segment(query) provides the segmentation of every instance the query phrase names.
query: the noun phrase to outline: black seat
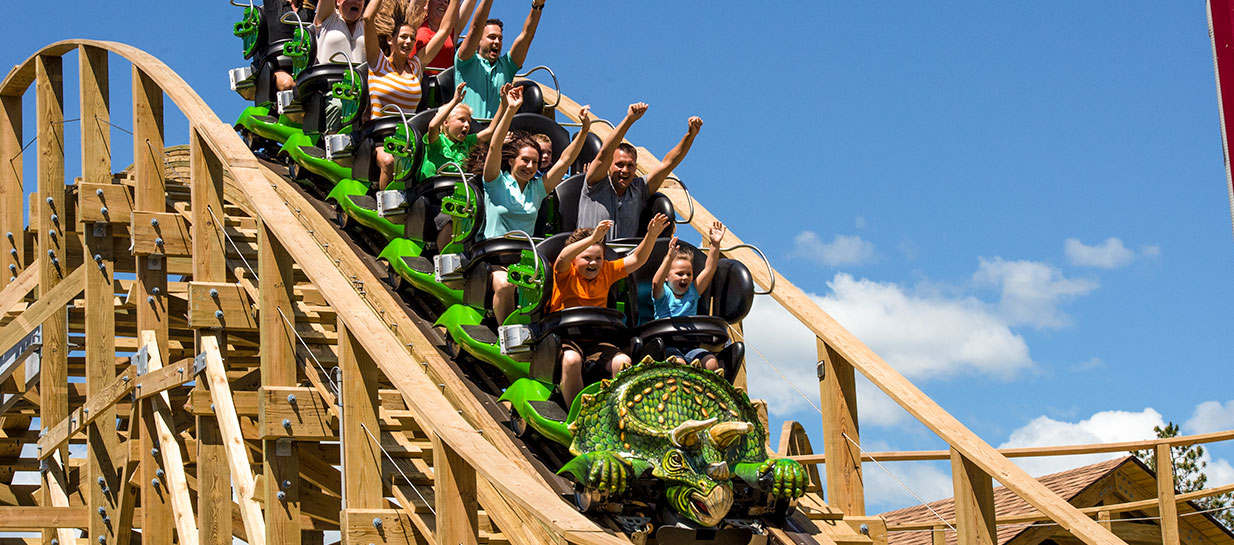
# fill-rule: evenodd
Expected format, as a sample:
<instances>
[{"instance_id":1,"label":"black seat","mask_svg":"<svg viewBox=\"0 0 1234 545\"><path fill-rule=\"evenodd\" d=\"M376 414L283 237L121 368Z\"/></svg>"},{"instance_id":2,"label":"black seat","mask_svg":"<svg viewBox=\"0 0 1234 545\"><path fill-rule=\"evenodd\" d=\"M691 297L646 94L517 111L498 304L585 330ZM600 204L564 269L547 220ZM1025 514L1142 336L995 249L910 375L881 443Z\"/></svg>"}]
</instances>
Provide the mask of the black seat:
<instances>
[{"instance_id":1,"label":"black seat","mask_svg":"<svg viewBox=\"0 0 1234 545\"><path fill-rule=\"evenodd\" d=\"M433 76L425 76L422 81L423 92L421 102L416 111L423 111L431 108L435 108L452 100L456 84L454 80L454 68L450 67Z\"/></svg>"},{"instance_id":2,"label":"black seat","mask_svg":"<svg viewBox=\"0 0 1234 545\"><path fill-rule=\"evenodd\" d=\"M435 219L441 211L442 201L453 194L460 177L456 173L429 178L418 183L407 190L408 207L404 224L404 236L410 240L421 242L435 242L438 234ZM470 243L483 228L484 216L482 188L477 187L474 180L468 180L468 185L477 196L476 200L479 204L472 228L464 240L465 244Z\"/></svg>"},{"instance_id":3,"label":"black seat","mask_svg":"<svg viewBox=\"0 0 1234 545\"><path fill-rule=\"evenodd\" d=\"M296 79L296 101L300 103L304 111L304 118L302 122L302 131L306 134L319 134L323 132L325 120L325 108L335 83L342 81L349 68L346 64L327 63L314 65L305 70Z\"/></svg>"},{"instance_id":4,"label":"black seat","mask_svg":"<svg viewBox=\"0 0 1234 545\"><path fill-rule=\"evenodd\" d=\"M352 178L361 181L370 182L375 181L379 178L380 170L374 155L376 149L384 145L385 138L394 134L402 124L402 116L394 115L388 115L365 123L355 141L355 158L352 169ZM407 176L398 181L404 181L413 177L417 174L424 155L422 140L423 135L411 127L412 134L408 145L413 147L412 165Z\"/></svg>"},{"instance_id":5,"label":"black seat","mask_svg":"<svg viewBox=\"0 0 1234 545\"><path fill-rule=\"evenodd\" d=\"M287 71L291 70L292 59L283 54L283 47L290 39L284 39L269 43L259 55L259 60L254 64L257 74L254 104L259 105L265 105L274 103L277 91L275 84L275 72L282 70Z\"/></svg>"},{"instance_id":6,"label":"black seat","mask_svg":"<svg viewBox=\"0 0 1234 545\"><path fill-rule=\"evenodd\" d=\"M581 174L585 172L586 166L594 160L598 155L602 147L602 139L594 133L589 132L586 137L579 155L575 162L571 165L570 174Z\"/></svg>"},{"instance_id":7,"label":"black seat","mask_svg":"<svg viewBox=\"0 0 1234 545\"><path fill-rule=\"evenodd\" d=\"M551 119L537 113L518 113L511 119L510 131L520 130L535 134L544 134L552 141L552 159L554 163L560 158L565 149L570 144L571 138L569 132ZM540 165L543 170L545 165Z\"/></svg>"}]
</instances>

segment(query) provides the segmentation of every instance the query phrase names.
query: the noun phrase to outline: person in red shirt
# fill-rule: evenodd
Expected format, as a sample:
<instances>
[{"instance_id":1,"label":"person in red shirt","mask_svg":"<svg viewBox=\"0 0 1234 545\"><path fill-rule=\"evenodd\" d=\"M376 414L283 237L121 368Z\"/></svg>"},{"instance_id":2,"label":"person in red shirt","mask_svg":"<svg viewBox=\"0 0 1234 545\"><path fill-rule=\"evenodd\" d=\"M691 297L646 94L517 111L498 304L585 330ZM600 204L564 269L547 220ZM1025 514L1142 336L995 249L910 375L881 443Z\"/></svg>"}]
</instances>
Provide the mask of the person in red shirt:
<instances>
[{"instance_id":1,"label":"person in red shirt","mask_svg":"<svg viewBox=\"0 0 1234 545\"><path fill-rule=\"evenodd\" d=\"M466 27L476 0L463 0L458 7L457 22L451 35L447 37L440 51L424 68L425 75L434 75L452 66L456 45L462 29ZM423 23L418 29L416 35L416 50L423 48L428 44L439 29L448 9L449 0L428 0L426 17Z\"/></svg>"},{"instance_id":2,"label":"person in red shirt","mask_svg":"<svg viewBox=\"0 0 1234 545\"><path fill-rule=\"evenodd\" d=\"M640 268L649 258L657 237L665 230L670 220L663 214L657 214L648 224L647 232L633 252L620 260L607 261L604 256L606 234L613 225L611 219L600 222L595 229L585 228L575 230L567 240L567 244L554 263L554 278L553 291L550 301L550 313L577 306L606 307L609 288L614 283ZM631 358L614 346L604 343L585 348L569 341L562 353L562 368L561 391L568 407L582 389L584 371L602 364L607 373L614 377L631 362Z\"/></svg>"}]
</instances>

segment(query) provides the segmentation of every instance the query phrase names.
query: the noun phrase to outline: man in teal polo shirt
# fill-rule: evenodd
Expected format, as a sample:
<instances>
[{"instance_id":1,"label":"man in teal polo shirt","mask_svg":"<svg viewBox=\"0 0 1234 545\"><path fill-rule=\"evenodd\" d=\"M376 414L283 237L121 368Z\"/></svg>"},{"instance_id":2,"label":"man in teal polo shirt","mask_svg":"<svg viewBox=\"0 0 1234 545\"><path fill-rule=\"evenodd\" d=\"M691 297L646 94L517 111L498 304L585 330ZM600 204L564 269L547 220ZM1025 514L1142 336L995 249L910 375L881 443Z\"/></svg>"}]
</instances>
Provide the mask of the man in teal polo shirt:
<instances>
[{"instance_id":1,"label":"man in teal polo shirt","mask_svg":"<svg viewBox=\"0 0 1234 545\"><path fill-rule=\"evenodd\" d=\"M521 33L515 40L509 52L502 55L503 22L488 17L493 0L482 0L476 12L471 28L457 52L454 62L455 80L465 82L468 91L462 102L470 106L476 119L491 119L501 103L500 89L504 84L513 82L516 71L522 67L539 23L545 0L532 0L531 9Z\"/></svg>"}]
</instances>

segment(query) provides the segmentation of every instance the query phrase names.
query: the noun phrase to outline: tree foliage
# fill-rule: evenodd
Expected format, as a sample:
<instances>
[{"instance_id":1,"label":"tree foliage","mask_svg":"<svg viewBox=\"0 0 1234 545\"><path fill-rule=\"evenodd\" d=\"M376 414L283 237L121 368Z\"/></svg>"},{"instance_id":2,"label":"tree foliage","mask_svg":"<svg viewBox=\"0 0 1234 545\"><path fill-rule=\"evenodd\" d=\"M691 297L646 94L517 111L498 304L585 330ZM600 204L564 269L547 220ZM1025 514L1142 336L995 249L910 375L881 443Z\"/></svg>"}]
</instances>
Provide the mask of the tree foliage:
<instances>
[{"instance_id":1,"label":"tree foliage","mask_svg":"<svg viewBox=\"0 0 1234 545\"><path fill-rule=\"evenodd\" d=\"M1203 460L1205 452L1203 447L1198 444L1187 447L1174 447L1170 449L1174 473L1174 484L1176 492L1183 493L1205 490L1208 480L1204 470L1207 466L1207 461ZM1202 510L1214 509L1211 515L1228 528L1234 529L1234 507L1234 494L1227 493L1196 500L1192 502ZM1180 436L1180 427L1176 424L1170 421L1165 427L1155 426L1154 431L1158 438L1168 438ZM1157 470L1155 452L1151 450L1132 451L1134 455L1156 472Z\"/></svg>"}]
</instances>

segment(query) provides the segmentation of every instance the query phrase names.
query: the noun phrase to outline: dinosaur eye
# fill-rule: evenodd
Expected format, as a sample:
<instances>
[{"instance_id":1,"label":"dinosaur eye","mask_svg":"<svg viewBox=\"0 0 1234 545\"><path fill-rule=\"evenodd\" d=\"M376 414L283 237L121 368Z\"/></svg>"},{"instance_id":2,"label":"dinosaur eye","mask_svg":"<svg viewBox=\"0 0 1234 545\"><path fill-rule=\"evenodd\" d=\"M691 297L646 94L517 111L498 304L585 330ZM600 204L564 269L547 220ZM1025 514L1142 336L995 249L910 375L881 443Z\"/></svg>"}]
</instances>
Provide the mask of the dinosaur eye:
<instances>
[{"instance_id":1,"label":"dinosaur eye","mask_svg":"<svg viewBox=\"0 0 1234 545\"><path fill-rule=\"evenodd\" d=\"M670 452L665 456L664 463L665 468L671 472L681 471L681 470L685 469L685 463L684 458L680 452L675 450Z\"/></svg>"}]
</instances>

